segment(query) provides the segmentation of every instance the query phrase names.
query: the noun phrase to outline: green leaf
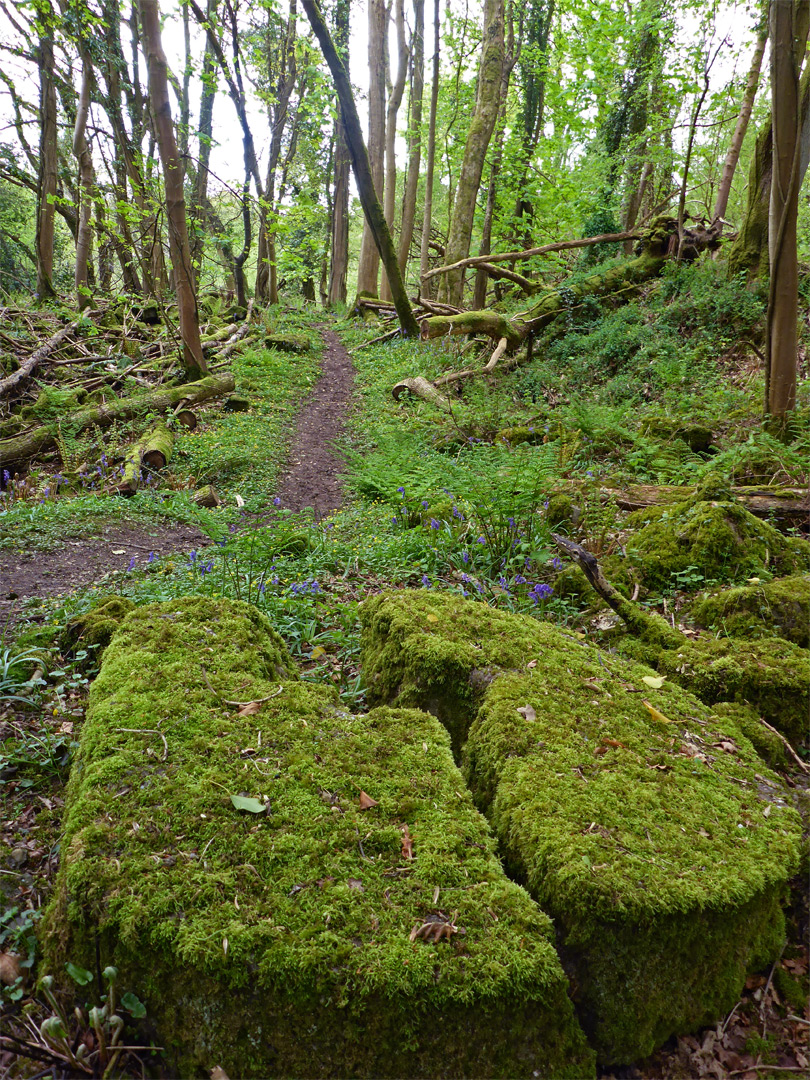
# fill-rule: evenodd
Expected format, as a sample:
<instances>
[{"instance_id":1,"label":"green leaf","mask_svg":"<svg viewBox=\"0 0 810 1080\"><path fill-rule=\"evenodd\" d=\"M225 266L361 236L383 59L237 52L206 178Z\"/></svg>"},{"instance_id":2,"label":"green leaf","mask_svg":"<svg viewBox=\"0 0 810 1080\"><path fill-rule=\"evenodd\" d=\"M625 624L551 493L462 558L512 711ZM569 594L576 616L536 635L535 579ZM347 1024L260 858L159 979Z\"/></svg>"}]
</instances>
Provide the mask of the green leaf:
<instances>
[{"instance_id":1,"label":"green leaf","mask_svg":"<svg viewBox=\"0 0 810 1080\"><path fill-rule=\"evenodd\" d=\"M266 804L257 799L238 795L231 795L231 800L234 807L238 810L257 814L266 812Z\"/></svg>"},{"instance_id":2,"label":"green leaf","mask_svg":"<svg viewBox=\"0 0 810 1080\"><path fill-rule=\"evenodd\" d=\"M136 1019L143 1019L146 1015L146 1008L142 1002L132 992L125 992L121 998L121 1003L128 1012Z\"/></svg>"},{"instance_id":3,"label":"green leaf","mask_svg":"<svg viewBox=\"0 0 810 1080\"><path fill-rule=\"evenodd\" d=\"M93 978L93 973L70 962L67 962L65 966L67 972L74 982L81 986L89 985Z\"/></svg>"},{"instance_id":4,"label":"green leaf","mask_svg":"<svg viewBox=\"0 0 810 1080\"><path fill-rule=\"evenodd\" d=\"M654 689L659 689L663 686L666 676L643 676L642 680L645 684Z\"/></svg>"}]
</instances>

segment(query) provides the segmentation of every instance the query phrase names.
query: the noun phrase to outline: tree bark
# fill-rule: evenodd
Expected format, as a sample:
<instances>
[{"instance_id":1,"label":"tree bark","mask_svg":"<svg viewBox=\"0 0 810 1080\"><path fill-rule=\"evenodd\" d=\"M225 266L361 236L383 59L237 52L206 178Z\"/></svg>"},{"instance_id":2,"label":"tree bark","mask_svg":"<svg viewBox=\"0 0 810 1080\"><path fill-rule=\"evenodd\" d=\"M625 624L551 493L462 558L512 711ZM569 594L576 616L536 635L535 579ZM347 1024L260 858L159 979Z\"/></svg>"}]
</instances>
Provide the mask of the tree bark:
<instances>
[{"instance_id":1,"label":"tree bark","mask_svg":"<svg viewBox=\"0 0 810 1080\"><path fill-rule=\"evenodd\" d=\"M798 335L798 282L797 229L802 123L799 90L799 70L807 39L810 0L798 0L792 4L771 0L770 10L773 155L769 218L769 246L770 280L767 327L765 412L779 426L796 406L796 378Z\"/></svg>"},{"instance_id":2,"label":"tree bark","mask_svg":"<svg viewBox=\"0 0 810 1080\"><path fill-rule=\"evenodd\" d=\"M384 213L389 230L393 236L395 210L397 169L396 165L395 146L397 118L404 92L408 66L408 52L405 31L404 0L393 0L395 7L395 21L397 40L397 78L389 90L386 118L385 149L385 184ZM380 299L391 300L391 290L385 274L381 283Z\"/></svg>"},{"instance_id":3,"label":"tree bark","mask_svg":"<svg viewBox=\"0 0 810 1080\"><path fill-rule=\"evenodd\" d=\"M174 408L181 402L195 404L220 397L235 390L234 376L227 374L209 376L200 381L170 388L164 388L136 397L116 401L76 412L62 419L64 429L75 436L92 427L108 427L117 420L126 420L152 412L164 412ZM57 438L52 427L43 426L21 435L0 441L0 469L23 465L36 455L57 447Z\"/></svg>"},{"instance_id":4,"label":"tree bark","mask_svg":"<svg viewBox=\"0 0 810 1080\"><path fill-rule=\"evenodd\" d=\"M39 179L37 193L37 219L36 242L37 266L37 293L40 299L52 299L57 295L53 285L54 234L55 201L58 189L57 128L57 108L54 72L53 10L48 2L43 9L41 30L38 48L38 57L40 69L40 110Z\"/></svg>"},{"instance_id":5,"label":"tree bark","mask_svg":"<svg viewBox=\"0 0 810 1080\"><path fill-rule=\"evenodd\" d=\"M338 55L319 10L313 0L302 0L304 9L332 74L341 109L356 182L366 218L388 275L393 295L393 300L404 337L417 337L419 329L406 294L397 262L395 249L374 187L368 155L366 150L347 72Z\"/></svg>"},{"instance_id":6,"label":"tree bark","mask_svg":"<svg viewBox=\"0 0 810 1080\"><path fill-rule=\"evenodd\" d=\"M368 0L369 55L368 132L368 153L372 183L378 197L382 198L384 194L385 85L384 38L387 27L385 0ZM358 268L357 291L358 295L378 296L379 253L368 219L364 227ZM350 147L350 153L354 162L354 154Z\"/></svg>"},{"instance_id":7,"label":"tree bark","mask_svg":"<svg viewBox=\"0 0 810 1080\"><path fill-rule=\"evenodd\" d=\"M476 103L467 138L448 234L446 256L447 262L455 262L469 255L476 201L486 156L499 108L501 78L504 61L504 0L485 0L483 20L482 52L479 70ZM439 299L452 304L462 305L464 280L463 271L453 271L443 279Z\"/></svg>"},{"instance_id":8,"label":"tree bark","mask_svg":"<svg viewBox=\"0 0 810 1080\"><path fill-rule=\"evenodd\" d=\"M202 74L202 87L199 112L197 165L192 190L192 234L190 240L192 265L196 285L199 281L204 251L204 235L205 207L208 197L209 164L212 146L214 105L217 91L216 80L216 61L210 41L206 38ZM214 17L217 0L208 0L207 15L208 21Z\"/></svg>"},{"instance_id":9,"label":"tree bark","mask_svg":"<svg viewBox=\"0 0 810 1080\"><path fill-rule=\"evenodd\" d=\"M141 23L147 60L150 100L155 123L165 185L170 254L174 274L184 370L189 381L198 379L209 371L202 350L186 220L182 165L179 159L169 101L166 60L161 41L157 0L140 0Z\"/></svg>"},{"instance_id":10,"label":"tree bark","mask_svg":"<svg viewBox=\"0 0 810 1080\"><path fill-rule=\"evenodd\" d=\"M411 44L413 63L410 86L409 105L410 110L409 129L408 165L403 200L398 255L398 262L403 279L406 274L408 258L414 230L417 191L421 157L421 139L422 105L424 82L424 0L414 0L414 27Z\"/></svg>"},{"instance_id":11,"label":"tree bark","mask_svg":"<svg viewBox=\"0 0 810 1080\"><path fill-rule=\"evenodd\" d=\"M331 255L327 301L329 305L345 304L347 297L347 279L349 248L349 183L351 164L342 117L339 109L334 124L334 186L331 223ZM349 54L348 49L350 9L350 0L337 0L334 16L334 38L336 47L349 73Z\"/></svg>"},{"instance_id":12,"label":"tree bark","mask_svg":"<svg viewBox=\"0 0 810 1080\"><path fill-rule=\"evenodd\" d=\"M78 219L75 274L74 279L78 307L81 312L90 305L92 298L88 284L92 242L91 219L94 185L92 154L85 134L89 113L92 70L90 58L85 52L82 57L82 82L77 107L72 147L79 166L79 182L80 204Z\"/></svg>"},{"instance_id":13,"label":"tree bark","mask_svg":"<svg viewBox=\"0 0 810 1080\"><path fill-rule=\"evenodd\" d=\"M429 299L432 292L431 286L426 280L429 268L429 246L432 221L433 187L434 183L436 128L440 66L440 12L438 0L434 0L434 46L429 123L423 222L420 255L420 288Z\"/></svg>"}]
</instances>

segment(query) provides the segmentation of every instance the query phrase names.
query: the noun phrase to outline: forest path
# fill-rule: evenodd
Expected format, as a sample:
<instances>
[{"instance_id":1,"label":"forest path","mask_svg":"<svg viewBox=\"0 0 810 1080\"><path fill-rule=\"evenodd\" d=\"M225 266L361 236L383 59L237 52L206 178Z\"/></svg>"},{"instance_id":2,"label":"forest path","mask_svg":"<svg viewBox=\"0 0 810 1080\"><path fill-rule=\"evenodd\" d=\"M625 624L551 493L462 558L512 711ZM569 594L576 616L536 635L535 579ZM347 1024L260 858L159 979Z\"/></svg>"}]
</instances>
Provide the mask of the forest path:
<instances>
[{"instance_id":1,"label":"forest path","mask_svg":"<svg viewBox=\"0 0 810 1080\"><path fill-rule=\"evenodd\" d=\"M65 537L60 547L50 551L0 548L0 631L16 622L16 613L21 600L66 595L99 581L111 571L137 567L154 558L208 546L212 539L193 526L152 524L142 525L117 523L106 526L99 534L85 537ZM319 378L298 415L295 432L277 493L282 507L297 512L311 506L317 520L341 506L344 464L330 445L342 434L345 415L351 403L355 375L349 354L331 329L320 327L326 345ZM270 525L275 515L267 514L264 519Z\"/></svg>"}]
</instances>

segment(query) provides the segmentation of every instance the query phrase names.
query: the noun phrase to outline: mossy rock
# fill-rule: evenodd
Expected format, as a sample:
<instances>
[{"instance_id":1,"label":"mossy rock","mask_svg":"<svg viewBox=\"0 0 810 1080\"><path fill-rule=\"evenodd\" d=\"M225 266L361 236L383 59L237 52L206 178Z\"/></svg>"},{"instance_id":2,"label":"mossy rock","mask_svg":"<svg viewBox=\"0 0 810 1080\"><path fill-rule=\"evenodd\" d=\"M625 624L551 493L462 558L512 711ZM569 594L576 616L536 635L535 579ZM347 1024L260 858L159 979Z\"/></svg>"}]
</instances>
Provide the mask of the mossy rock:
<instances>
[{"instance_id":1,"label":"mossy rock","mask_svg":"<svg viewBox=\"0 0 810 1080\"><path fill-rule=\"evenodd\" d=\"M64 419L72 412L78 410L86 395L83 391L69 390L62 390L52 387L42 389L36 401L33 405L23 407L19 413L23 420L46 422L59 419Z\"/></svg>"},{"instance_id":2,"label":"mossy rock","mask_svg":"<svg viewBox=\"0 0 810 1080\"><path fill-rule=\"evenodd\" d=\"M701 638L694 640L686 640L676 648L665 648L628 638L621 639L618 644L619 652L649 665L678 682L706 703L729 702L747 703L791 741L798 744L808 737L808 717L810 713L810 656L806 650L781 639L748 640L728 638L718 639Z\"/></svg>"},{"instance_id":3,"label":"mossy rock","mask_svg":"<svg viewBox=\"0 0 810 1080\"><path fill-rule=\"evenodd\" d=\"M45 964L61 981L67 959L92 970L113 962L122 988L134 991L146 1004L148 1031L162 1047L170 1075L203 1076L217 1063L231 1076L408 1077L593 1077L593 1056L575 1019L549 920L524 891L503 876L487 824L476 810L451 757L447 734L432 716L413 710L378 709L362 717L342 711L332 689L277 679L273 669L287 658L265 620L244 603L193 598L137 609L111 642L94 686L67 795L62 856L55 896L44 921ZM241 700L273 697L246 721L216 695ZM239 795L254 799L255 814L232 802Z\"/></svg>"},{"instance_id":4,"label":"mossy rock","mask_svg":"<svg viewBox=\"0 0 810 1080\"><path fill-rule=\"evenodd\" d=\"M521 445L536 445L542 443L544 438L544 430L526 426L518 426L503 429L497 432L494 440L495 444L504 444L510 447Z\"/></svg>"},{"instance_id":5,"label":"mossy rock","mask_svg":"<svg viewBox=\"0 0 810 1080\"><path fill-rule=\"evenodd\" d=\"M738 702L721 702L712 706L712 713L720 718L720 722L730 731L734 725L742 735L749 740L762 759L775 769L783 769L793 764L784 742L778 735L763 724L757 712L749 705Z\"/></svg>"},{"instance_id":6,"label":"mossy rock","mask_svg":"<svg viewBox=\"0 0 810 1080\"><path fill-rule=\"evenodd\" d=\"M641 428L642 432L660 439L677 439L685 443L693 453L708 453L712 442L713 433L711 428L698 424L684 425L676 419L667 417L649 417L642 422Z\"/></svg>"},{"instance_id":7,"label":"mossy rock","mask_svg":"<svg viewBox=\"0 0 810 1080\"><path fill-rule=\"evenodd\" d=\"M810 569L810 542L788 538L734 502L691 501L647 508L632 513L625 519L625 528L633 530L626 543L628 558L638 569L647 587L668 587L677 583L674 575L695 569L707 579L722 581L753 575L765 568L780 574L798 573Z\"/></svg>"},{"instance_id":8,"label":"mossy rock","mask_svg":"<svg viewBox=\"0 0 810 1080\"><path fill-rule=\"evenodd\" d=\"M649 669L570 644L543 652L531 673L502 675L488 689L464 750L464 770L478 806L488 814L510 874L520 880L556 922L559 950L572 981L579 1017L602 1063L628 1063L648 1054L673 1034L690 1032L721 1019L738 999L748 972L772 961L783 945L784 921L780 901L799 858L801 824L778 777L767 770L749 742L683 689L666 683L658 690L648 684Z\"/></svg>"},{"instance_id":9,"label":"mossy rock","mask_svg":"<svg viewBox=\"0 0 810 1080\"><path fill-rule=\"evenodd\" d=\"M696 626L722 633L724 636L754 638L778 636L806 648L810 643L810 576L800 574L711 593L698 598L687 612Z\"/></svg>"},{"instance_id":10,"label":"mossy rock","mask_svg":"<svg viewBox=\"0 0 810 1080\"><path fill-rule=\"evenodd\" d=\"M557 493L550 496L545 507L545 517L547 524L554 530L564 525L571 525L576 526L580 521L582 514L581 508L575 503L571 496L563 493Z\"/></svg>"},{"instance_id":11,"label":"mossy rock","mask_svg":"<svg viewBox=\"0 0 810 1080\"><path fill-rule=\"evenodd\" d=\"M401 590L380 594L365 601L360 607L361 633L361 660L370 704L393 704L424 709L437 717L449 731L457 760L486 687L501 671L515 669L524 670L527 664L549 648L559 647L561 641L574 640L549 625L527 617L518 616L449 594L425 590Z\"/></svg>"},{"instance_id":12,"label":"mossy rock","mask_svg":"<svg viewBox=\"0 0 810 1080\"><path fill-rule=\"evenodd\" d=\"M120 627L125 618L136 606L132 600L124 597L112 597L104 600L84 613L70 620L66 627L64 638L65 646L73 649L79 642L84 647L96 647L102 650L108 645L113 635Z\"/></svg>"}]
</instances>

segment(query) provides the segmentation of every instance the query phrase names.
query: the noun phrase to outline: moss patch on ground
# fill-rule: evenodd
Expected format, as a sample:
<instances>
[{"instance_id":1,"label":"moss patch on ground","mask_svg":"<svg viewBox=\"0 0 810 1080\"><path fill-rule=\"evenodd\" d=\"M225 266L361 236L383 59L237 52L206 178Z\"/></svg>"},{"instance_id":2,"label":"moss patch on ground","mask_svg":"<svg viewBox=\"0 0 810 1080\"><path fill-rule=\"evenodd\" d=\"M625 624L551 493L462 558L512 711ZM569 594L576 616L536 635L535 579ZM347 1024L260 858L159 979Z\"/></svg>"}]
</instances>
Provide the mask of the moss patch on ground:
<instances>
[{"instance_id":1,"label":"moss patch on ground","mask_svg":"<svg viewBox=\"0 0 810 1080\"><path fill-rule=\"evenodd\" d=\"M799 743L808 737L808 717L810 713L810 656L806 650L779 638L752 641L730 638L685 640L678 648L663 648L626 636L618 641L618 648L623 654L650 665L691 691L705 703L732 702L747 703L791 741Z\"/></svg>"},{"instance_id":2,"label":"moss patch on ground","mask_svg":"<svg viewBox=\"0 0 810 1080\"><path fill-rule=\"evenodd\" d=\"M133 611L109 645L91 700L67 797L62 865L44 936L46 961L57 976L68 959L94 970L114 962L124 983L145 1001L153 1030L177 1076L206 1075L215 1064L236 1076L588 1077L594 1074L593 1057L576 1022L546 916L520 887L506 880L494 854L492 838L451 759L448 735L432 716L413 710L377 709L363 717L341 711L331 690L295 681L286 650L262 616L243 603L188 598ZM256 714L241 716L224 702L267 699ZM254 812L238 809L231 796L252 798Z\"/></svg>"},{"instance_id":3,"label":"moss patch on ground","mask_svg":"<svg viewBox=\"0 0 810 1080\"><path fill-rule=\"evenodd\" d=\"M667 588L676 583L674 576L692 569L701 572L707 580L725 581L751 576L764 569L784 575L810 570L810 542L798 539L788 539L771 526L753 516L738 503L694 500L647 508L629 514L624 526L632 531L626 546L629 560L637 569L645 585L652 588Z\"/></svg>"},{"instance_id":4,"label":"moss patch on ground","mask_svg":"<svg viewBox=\"0 0 810 1080\"><path fill-rule=\"evenodd\" d=\"M494 609L483 603L466 602L450 594L424 590L402 590L380 594L365 601L360 608L362 662L369 702L421 708L437 716L449 731L457 761L468 730L488 684L504 670L522 670L542 652L572 638L548 624Z\"/></svg>"},{"instance_id":5,"label":"moss patch on ground","mask_svg":"<svg viewBox=\"0 0 810 1080\"><path fill-rule=\"evenodd\" d=\"M674 1033L692 1031L723 1016L739 997L747 972L773 959L782 945L784 926L780 900L799 857L800 821L776 775L769 772L745 737L677 685L649 686L650 670L576 645L545 653L531 673L502 675L488 690L465 749L465 772L478 805L488 813L509 869L555 919L563 961L573 980L580 1018L602 1062L631 1062L648 1054Z\"/></svg>"},{"instance_id":6,"label":"moss patch on ground","mask_svg":"<svg viewBox=\"0 0 810 1080\"><path fill-rule=\"evenodd\" d=\"M778 636L806 648L810 643L810 576L799 574L768 581L759 582L742 587L718 591L699 597L689 610L689 616L697 626L731 637L757 638Z\"/></svg>"}]
</instances>

